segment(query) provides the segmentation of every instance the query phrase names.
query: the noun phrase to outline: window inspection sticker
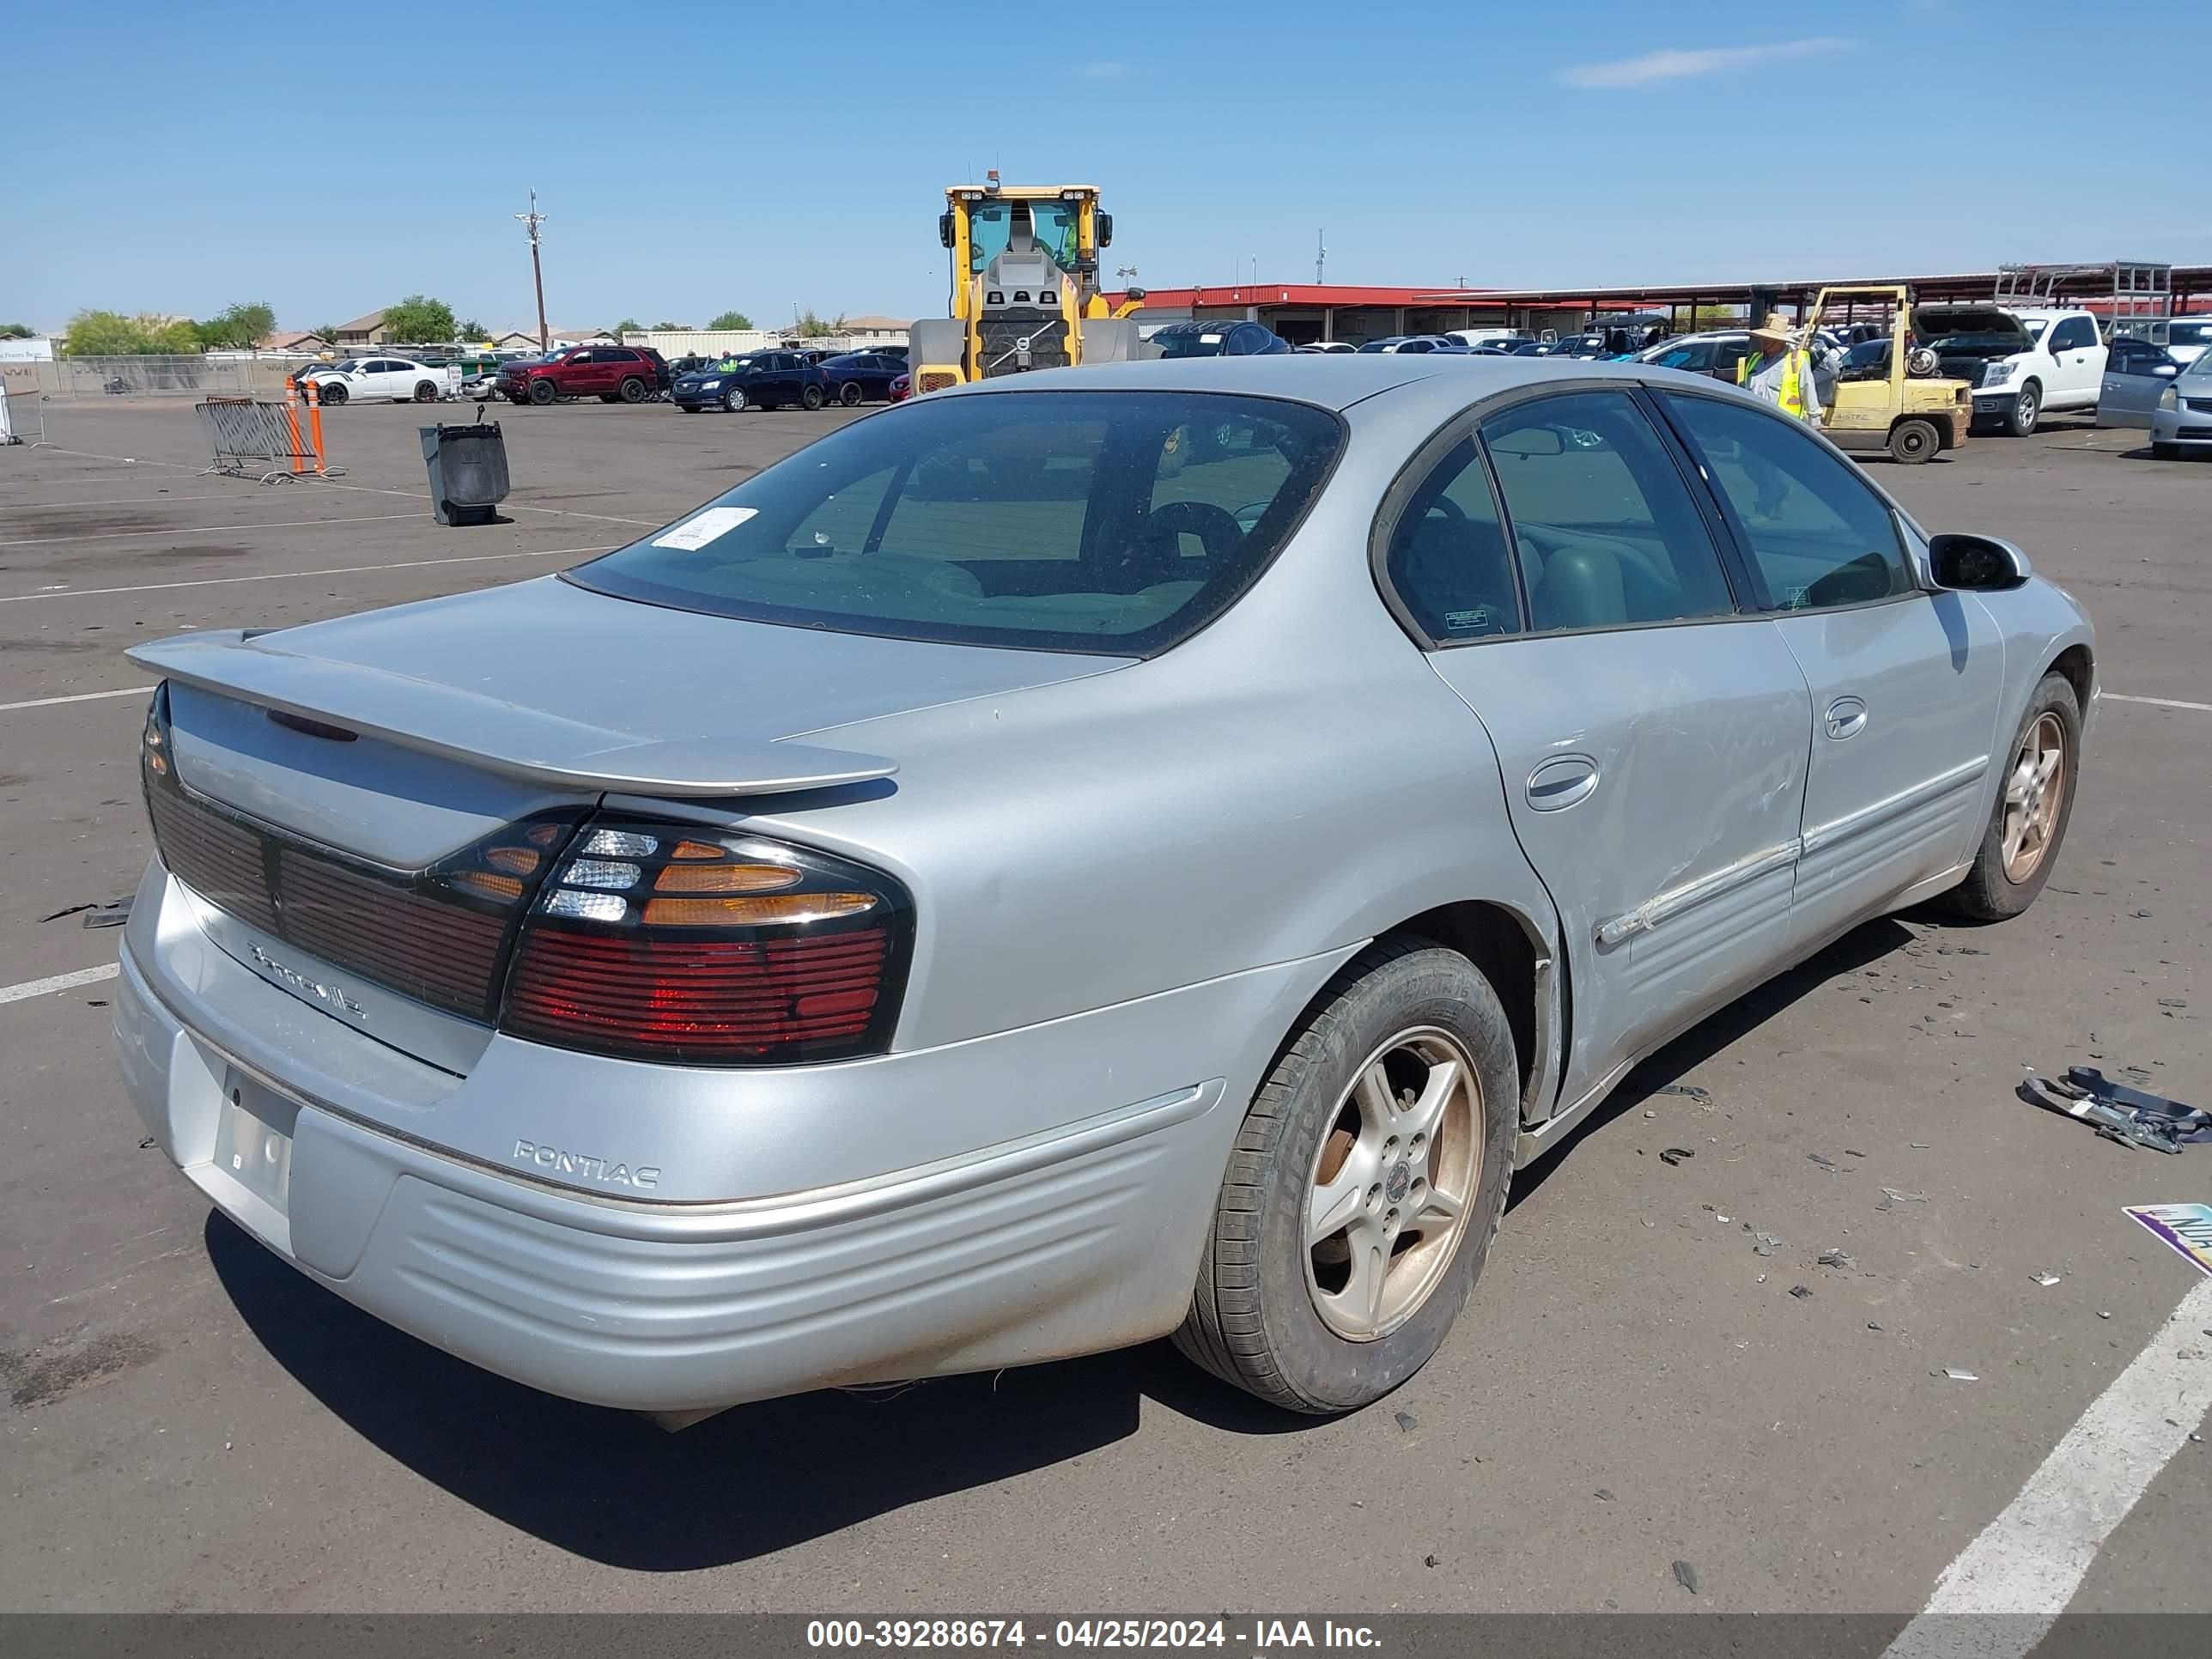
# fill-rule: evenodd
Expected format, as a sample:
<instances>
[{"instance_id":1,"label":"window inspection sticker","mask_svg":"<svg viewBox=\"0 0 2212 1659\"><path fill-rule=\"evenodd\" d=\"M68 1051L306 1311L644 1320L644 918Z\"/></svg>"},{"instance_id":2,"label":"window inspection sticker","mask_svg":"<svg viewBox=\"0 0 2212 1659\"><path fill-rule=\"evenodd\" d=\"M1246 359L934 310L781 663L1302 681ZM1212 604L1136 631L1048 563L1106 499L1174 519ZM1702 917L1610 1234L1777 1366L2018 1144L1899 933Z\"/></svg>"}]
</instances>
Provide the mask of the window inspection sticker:
<instances>
[{"instance_id":1,"label":"window inspection sticker","mask_svg":"<svg viewBox=\"0 0 2212 1659\"><path fill-rule=\"evenodd\" d=\"M757 509L747 507L718 507L706 509L653 539L651 546L694 551L722 536L757 514Z\"/></svg>"}]
</instances>

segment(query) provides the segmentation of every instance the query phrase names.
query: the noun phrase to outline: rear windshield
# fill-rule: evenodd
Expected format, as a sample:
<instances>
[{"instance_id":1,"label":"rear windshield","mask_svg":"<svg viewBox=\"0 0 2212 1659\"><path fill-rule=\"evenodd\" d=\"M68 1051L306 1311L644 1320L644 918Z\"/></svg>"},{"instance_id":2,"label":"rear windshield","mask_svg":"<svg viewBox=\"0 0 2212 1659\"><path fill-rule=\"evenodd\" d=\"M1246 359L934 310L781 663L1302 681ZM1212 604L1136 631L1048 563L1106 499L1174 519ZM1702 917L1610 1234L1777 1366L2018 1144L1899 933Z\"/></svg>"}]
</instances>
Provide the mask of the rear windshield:
<instances>
[{"instance_id":1,"label":"rear windshield","mask_svg":"<svg viewBox=\"0 0 2212 1659\"><path fill-rule=\"evenodd\" d=\"M1181 331L1163 331L1153 337L1162 356L1170 359L1193 358L1224 355L1228 337L1227 329Z\"/></svg>"},{"instance_id":2,"label":"rear windshield","mask_svg":"<svg viewBox=\"0 0 2212 1659\"><path fill-rule=\"evenodd\" d=\"M1341 424L1326 410L1277 399L1178 392L1069 391L971 394L925 398L844 428L751 478L668 529L566 574L570 580L611 595L749 620L887 636L1040 649L1149 656L1201 629L1245 591L1278 551L1318 492L1341 442Z\"/></svg>"},{"instance_id":3,"label":"rear windshield","mask_svg":"<svg viewBox=\"0 0 2212 1659\"><path fill-rule=\"evenodd\" d=\"M2212 321L2198 321L2185 322L2178 319L2170 324L2169 340L2172 344L2194 346L2212 344Z\"/></svg>"}]
</instances>

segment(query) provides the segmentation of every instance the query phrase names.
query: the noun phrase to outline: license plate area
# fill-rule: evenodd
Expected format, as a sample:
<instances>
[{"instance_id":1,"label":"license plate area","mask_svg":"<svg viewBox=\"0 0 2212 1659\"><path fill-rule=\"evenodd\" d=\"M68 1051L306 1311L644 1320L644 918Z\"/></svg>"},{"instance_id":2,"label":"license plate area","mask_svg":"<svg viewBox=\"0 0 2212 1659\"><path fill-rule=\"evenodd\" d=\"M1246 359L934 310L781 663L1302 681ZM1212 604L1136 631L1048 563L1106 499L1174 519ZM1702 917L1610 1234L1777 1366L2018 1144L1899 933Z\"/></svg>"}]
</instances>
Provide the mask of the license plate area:
<instances>
[{"instance_id":1,"label":"license plate area","mask_svg":"<svg viewBox=\"0 0 2212 1659\"><path fill-rule=\"evenodd\" d=\"M289 1214L289 1186L294 1131L300 1105L232 1066L226 1067L213 1162L217 1168L282 1214Z\"/></svg>"}]
</instances>

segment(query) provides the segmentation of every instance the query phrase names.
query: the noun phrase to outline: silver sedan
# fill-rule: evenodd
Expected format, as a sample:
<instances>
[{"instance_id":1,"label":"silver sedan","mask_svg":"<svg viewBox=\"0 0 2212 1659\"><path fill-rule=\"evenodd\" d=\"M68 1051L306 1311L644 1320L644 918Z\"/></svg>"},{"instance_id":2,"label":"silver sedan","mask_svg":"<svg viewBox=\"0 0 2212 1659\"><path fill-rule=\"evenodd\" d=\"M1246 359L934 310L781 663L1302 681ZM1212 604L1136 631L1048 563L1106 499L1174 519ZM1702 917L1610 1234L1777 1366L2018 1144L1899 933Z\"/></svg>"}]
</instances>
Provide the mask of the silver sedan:
<instances>
[{"instance_id":1,"label":"silver sedan","mask_svg":"<svg viewBox=\"0 0 2212 1659\"><path fill-rule=\"evenodd\" d=\"M2150 422L2154 453L2160 459L2179 459L2193 453L2212 453L2212 353L2194 357L2160 392L2151 411Z\"/></svg>"},{"instance_id":2,"label":"silver sedan","mask_svg":"<svg viewBox=\"0 0 2212 1659\"><path fill-rule=\"evenodd\" d=\"M1516 1169L1559 1146L1640 1056L1860 921L1931 897L1992 921L2033 902L2064 836L2097 679L2090 623L2010 544L1971 532L1930 536L1826 443L1729 386L1646 366L1378 354L1095 366L939 392L848 425L635 544L558 576L276 631L187 635L131 653L163 679L143 730L143 777L158 843L125 937L115 1039L130 1092L160 1147L234 1222L331 1291L476 1364L574 1399L673 1413L805 1389L1037 1362L1170 1334L1200 1365L1291 1411L1340 1412L1384 1395L1435 1353L1477 1284Z\"/></svg>"}]
</instances>

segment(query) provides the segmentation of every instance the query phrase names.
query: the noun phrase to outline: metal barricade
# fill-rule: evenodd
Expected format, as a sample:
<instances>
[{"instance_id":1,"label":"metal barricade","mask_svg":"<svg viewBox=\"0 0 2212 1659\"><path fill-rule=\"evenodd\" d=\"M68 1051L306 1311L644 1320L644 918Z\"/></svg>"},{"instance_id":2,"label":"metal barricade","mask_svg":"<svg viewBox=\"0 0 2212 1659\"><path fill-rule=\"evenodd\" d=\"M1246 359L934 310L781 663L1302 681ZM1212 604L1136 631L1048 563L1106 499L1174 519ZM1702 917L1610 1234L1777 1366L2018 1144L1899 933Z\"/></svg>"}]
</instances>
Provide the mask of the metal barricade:
<instances>
[{"instance_id":1,"label":"metal barricade","mask_svg":"<svg viewBox=\"0 0 2212 1659\"><path fill-rule=\"evenodd\" d=\"M254 477L264 484L284 482L292 477L311 474L319 477L340 476L340 470L329 468L324 453L319 398L309 386L307 420L302 424L297 386L288 380L283 404L247 398L208 398L193 407L212 444L214 459L200 476Z\"/></svg>"},{"instance_id":2,"label":"metal barricade","mask_svg":"<svg viewBox=\"0 0 2212 1659\"><path fill-rule=\"evenodd\" d=\"M47 398L44 392L15 390L12 394L5 382L0 380L0 447L20 446L34 448L55 447L47 436L46 420Z\"/></svg>"}]
</instances>

